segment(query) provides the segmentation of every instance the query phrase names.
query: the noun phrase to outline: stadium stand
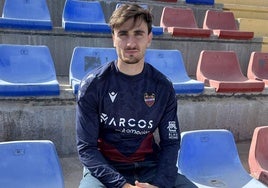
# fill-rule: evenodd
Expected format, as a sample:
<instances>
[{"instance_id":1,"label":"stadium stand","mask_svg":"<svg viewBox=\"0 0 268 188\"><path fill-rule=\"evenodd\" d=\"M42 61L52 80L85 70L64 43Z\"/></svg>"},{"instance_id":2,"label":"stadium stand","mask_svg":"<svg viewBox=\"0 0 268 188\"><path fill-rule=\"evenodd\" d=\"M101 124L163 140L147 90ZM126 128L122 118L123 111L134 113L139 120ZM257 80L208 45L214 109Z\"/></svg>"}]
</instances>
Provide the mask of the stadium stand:
<instances>
[{"instance_id":1,"label":"stadium stand","mask_svg":"<svg viewBox=\"0 0 268 188\"><path fill-rule=\"evenodd\" d=\"M60 93L59 84L57 80L53 60L51 56L49 48L45 46L23 45L1 44L0 47L0 96L40 96L59 95Z\"/></svg>"},{"instance_id":2,"label":"stadium stand","mask_svg":"<svg viewBox=\"0 0 268 188\"><path fill-rule=\"evenodd\" d=\"M264 87L264 82L251 79L249 79L242 74L240 66L239 61L235 52L233 51L216 51L204 50L201 51L198 63L196 75L198 80L204 82L206 86L209 86L215 88L216 92L259 92L263 91Z\"/></svg>"},{"instance_id":3,"label":"stadium stand","mask_svg":"<svg viewBox=\"0 0 268 188\"><path fill-rule=\"evenodd\" d=\"M67 31L87 32L102 33L111 33L111 31L110 27L106 21L102 7L99 1L88 1L70 0L66 0L65 3L62 16L62 27Z\"/></svg>"},{"instance_id":4,"label":"stadium stand","mask_svg":"<svg viewBox=\"0 0 268 188\"><path fill-rule=\"evenodd\" d=\"M69 83L71 86L74 94L77 94L78 89L81 81L84 76L91 71L96 68L107 63L116 59L117 59L117 55L115 49L113 48L101 48L95 47L97 48L91 47L75 47L73 51L72 57L70 65L69 79Z\"/></svg>"},{"instance_id":5,"label":"stadium stand","mask_svg":"<svg viewBox=\"0 0 268 188\"><path fill-rule=\"evenodd\" d=\"M230 39L242 39L240 40L252 39L254 36L254 32L246 31L240 31L237 26L235 18L232 12L228 11L206 10L206 14L204 19L203 28L206 29L211 29L213 30L213 34L219 37L219 38Z\"/></svg>"},{"instance_id":6,"label":"stadium stand","mask_svg":"<svg viewBox=\"0 0 268 188\"><path fill-rule=\"evenodd\" d=\"M146 52L145 57L145 61L151 64L169 78L173 84L176 93L179 94L199 93L203 92L204 88L204 83L190 78L187 73L185 69L184 61L181 52L178 50L168 50L152 49L148 49Z\"/></svg>"},{"instance_id":7,"label":"stadium stand","mask_svg":"<svg viewBox=\"0 0 268 188\"><path fill-rule=\"evenodd\" d=\"M18 141L0 142L0 181L1 187L12 188L12 187L37 188L64 188L64 180L60 162L58 158L57 152L54 145L52 141L46 140L33 140L29 141L23 140L25 141Z\"/></svg>"},{"instance_id":8,"label":"stadium stand","mask_svg":"<svg viewBox=\"0 0 268 188\"><path fill-rule=\"evenodd\" d=\"M245 169L242 164L239 157L235 141L233 135L229 130L221 129L202 129L204 130L185 131L181 133L181 145L180 150L178 156L178 172L184 175L194 183L200 188L225 187L233 188L236 187L250 188L255 187L262 188L267 187L257 180L251 177L249 173Z\"/></svg>"},{"instance_id":9,"label":"stadium stand","mask_svg":"<svg viewBox=\"0 0 268 188\"><path fill-rule=\"evenodd\" d=\"M268 53L260 52L252 52L249 61L247 73L247 77L250 79L260 80L263 81L268 87Z\"/></svg>"},{"instance_id":10,"label":"stadium stand","mask_svg":"<svg viewBox=\"0 0 268 188\"><path fill-rule=\"evenodd\" d=\"M75 109L76 99L72 92L69 82L69 66L73 50L76 46L95 47L112 47L112 40L110 34L81 32L67 32L62 27L62 16L65 0L47 0L52 19L54 26L53 30L44 31L0 29L0 43L36 45L47 45L51 51L55 63L58 79L60 79L61 89L60 95L51 97L13 97L11 100L10 97L1 96L0 125L0 137L1 141L13 140L42 139L49 139L53 140L63 162L67 184L66 188L70 188L77 187L81 178L80 162L77 158L77 152L75 138ZM177 95L178 111L180 122L181 131L187 130L213 128L217 127L230 129L234 135L237 143L247 140L246 146L251 137L254 129L256 125L263 125L267 123L268 113L267 105L268 87L260 93L217 94L213 88L206 87L202 93L194 95L190 94L184 95ZM185 67L192 78L195 78L197 61L200 51L205 49L235 51L237 54L243 69L243 73L246 73L246 69L251 51L260 51L262 42L258 37L251 40L234 40L222 39L218 40L217 37L203 38L195 38L173 37L169 34L164 35L154 38L150 48L159 49L177 49L181 51L185 62ZM164 6L172 6L177 7L192 8L196 16L199 27L201 29L206 9L217 9L221 10L223 6L218 4L211 6L207 6L190 4L186 4L184 0L175 1L171 0L162 1L158 0L153 1L149 0L147 1L134 1L137 2L148 3L154 14L154 22L157 26L160 20L161 12ZM110 1L100 0L105 16L107 21L118 1ZM260 1L264 1L268 2L267 0L234 0L232 1L246 2L251 1L251 3L257 5ZM268 52L268 41L263 38L264 44L262 51ZM248 152L247 147L242 143L242 148L243 155ZM4 4L4 0L0 2L0 11ZM255 15L262 15L260 11ZM133 1L119 1L122 2L135 2ZM245 166L247 166L247 160Z\"/></svg>"},{"instance_id":11,"label":"stadium stand","mask_svg":"<svg viewBox=\"0 0 268 188\"><path fill-rule=\"evenodd\" d=\"M214 5L214 0L185 0L186 3L193 4L210 5Z\"/></svg>"},{"instance_id":12,"label":"stadium stand","mask_svg":"<svg viewBox=\"0 0 268 188\"><path fill-rule=\"evenodd\" d=\"M5 0L4 7L3 6L2 16L0 19L0 28L5 28L33 30L52 30L52 23L49 10L47 4L46 0Z\"/></svg>"},{"instance_id":13,"label":"stadium stand","mask_svg":"<svg viewBox=\"0 0 268 188\"><path fill-rule=\"evenodd\" d=\"M173 36L179 37L203 37L207 38L211 36L211 31L210 29L206 29L198 28L195 18L193 10L190 8L170 7L164 7L162 11L162 13L160 21L160 26L163 27L165 32L169 33Z\"/></svg>"},{"instance_id":14,"label":"stadium stand","mask_svg":"<svg viewBox=\"0 0 268 188\"><path fill-rule=\"evenodd\" d=\"M152 25L152 31L153 35L163 35L164 34L164 30L163 27L159 26ZM150 9L149 7L148 4L138 4L141 6L145 9L151 10ZM116 5L116 9L121 5L123 4L121 3L117 3Z\"/></svg>"},{"instance_id":15,"label":"stadium stand","mask_svg":"<svg viewBox=\"0 0 268 188\"><path fill-rule=\"evenodd\" d=\"M249 151L248 162L251 175L268 186L268 151L267 147L268 143L268 126L260 126L255 128L253 133Z\"/></svg>"}]
</instances>

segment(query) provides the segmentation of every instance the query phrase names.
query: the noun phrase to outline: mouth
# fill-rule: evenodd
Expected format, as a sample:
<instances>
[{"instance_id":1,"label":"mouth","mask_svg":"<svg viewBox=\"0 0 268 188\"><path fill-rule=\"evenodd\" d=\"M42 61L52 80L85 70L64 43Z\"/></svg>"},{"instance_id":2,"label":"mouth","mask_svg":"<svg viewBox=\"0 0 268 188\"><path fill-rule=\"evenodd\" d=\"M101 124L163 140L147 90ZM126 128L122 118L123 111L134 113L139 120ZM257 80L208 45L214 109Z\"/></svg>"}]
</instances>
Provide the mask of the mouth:
<instances>
[{"instance_id":1,"label":"mouth","mask_svg":"<svg viewBox=\"0 0 268 188\"><path fill-rule=\"evenodd\" d=\"M137 53L139 51L136 49L127 49L126 48L125 53L129 55L133 55Z\"/></svg>"}]
</instances>

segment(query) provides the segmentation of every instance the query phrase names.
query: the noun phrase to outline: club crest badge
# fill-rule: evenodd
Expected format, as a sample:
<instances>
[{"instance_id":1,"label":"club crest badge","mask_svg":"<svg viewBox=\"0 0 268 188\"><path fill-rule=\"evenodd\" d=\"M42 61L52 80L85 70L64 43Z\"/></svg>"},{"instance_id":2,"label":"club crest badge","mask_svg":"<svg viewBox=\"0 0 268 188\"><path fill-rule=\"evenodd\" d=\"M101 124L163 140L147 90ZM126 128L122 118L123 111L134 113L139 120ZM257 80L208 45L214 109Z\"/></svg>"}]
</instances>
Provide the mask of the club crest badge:
<instances>
[{"instance_id":1,"label":"club crest badge","mask_svg":"<svg viewBox=\"0 0 268 188\"><path fill-rule=\"evenodd\" d=\"M144 100L147 106L150 107L154 105L155 101L155 94L154 93L150 94L146 93L144 95Z\"/></svg>"}]
</instances>

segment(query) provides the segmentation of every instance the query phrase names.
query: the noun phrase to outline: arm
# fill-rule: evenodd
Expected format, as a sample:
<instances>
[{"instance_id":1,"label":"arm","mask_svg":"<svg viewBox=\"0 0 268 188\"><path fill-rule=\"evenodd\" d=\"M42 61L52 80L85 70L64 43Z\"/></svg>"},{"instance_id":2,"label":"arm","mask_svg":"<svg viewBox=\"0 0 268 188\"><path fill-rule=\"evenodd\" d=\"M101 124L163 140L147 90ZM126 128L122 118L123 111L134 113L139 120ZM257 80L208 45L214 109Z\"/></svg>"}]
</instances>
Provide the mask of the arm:
<instances>
[{"instance_id":1,"label":"arm","mask_svg":"<svg viewBox=\"0 0 268 188\"><path fill-rule=\"evenodd\" d=\"M153 182L153 185L163 188L168 188L173 187L177 176L177 167L176 167L178 152L180 145L180 133L178 120L177 115L177 102L174 90L173 91L173 87L168 97L168 102L165 108L164 114L158 127L159 128L160 144L161 151L160 152L158 170L157 175Z\"/></svg>"},{"instance_id":2,"label":"arm","mask_svg":"<svg viewBox=\"0 0 268 188\"><path fill-rule=\"evenodd\" d=\"M106 161L98 149L97 143L98 139L99 131L99 124L98 103L95 94L91 92L89 92L84 95L78 99L76 110L76 122L77 142L77 146L79 157L84 166L88 168L91 172L93 176L100 180L107 188L114 187L122 187L126 182L125 178L111 167Z\"/></svg>"}]
</instances>

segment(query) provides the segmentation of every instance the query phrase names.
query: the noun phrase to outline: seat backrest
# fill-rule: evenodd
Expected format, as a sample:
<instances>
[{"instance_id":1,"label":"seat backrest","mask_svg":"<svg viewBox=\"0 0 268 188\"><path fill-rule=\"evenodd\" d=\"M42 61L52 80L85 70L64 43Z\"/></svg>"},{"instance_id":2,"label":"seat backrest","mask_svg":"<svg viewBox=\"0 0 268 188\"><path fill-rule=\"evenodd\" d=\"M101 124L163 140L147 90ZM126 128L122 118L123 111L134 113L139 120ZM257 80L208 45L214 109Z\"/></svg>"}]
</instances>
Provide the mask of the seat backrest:
<instances>
[{"instance_id":1,"label":"seat backrest","mask_svg":"<svg viewBox=\"0 0 268 188\"><path fill-rule=\"evenodd\" d=\"M3 18L9 18L21 20L25 19L28 20L51 20L50 13L47 4L46 0L5 0L2 15Z\"/></svg>"},{"instance_id":2,"label":"seat backrest","mask_svg":"<svg viewBox=\"0 0 268 188\"><path fill-rule=\"evenodd\" d=\"M55 147L52 141L44 140L33 140L31 141L20 141L4 142L0 143L0 183L1 187L6 187L39 188L63 188L64 186L63 175L61 167Z\"/></svg>"},{"instance_id":3,"label":"seat backrest","mask_svg":"<svg viewBox=\"0 0 268 188\"><path fill-rule=\"evenodd\" d=\"M264 52L252 52L250 58L248 66L247 74L248 78L255 79L260 79L260 80L264 79L268 79L268 53Z\"/></svg>"},{"instance_id":4,"label":"seat backrest","mask_svg":"<svg viewBox=\"0 0 268 188\"><path fill-rule=\"evenodd\" d=\"M197 70L197 74L196 72L197 78L200 74L210 79L216 80L227 81L240 81L248 79L243 75L241 69L237 55L234 51L216 51L204 50L202 51L201 51L198 63Z\"/></svg>"},{"instance_id":5,"label":"seat backrest","mask_svg":"<svg viewBox=\"0 0 268 188\"><path fill-rule=\"evenodd\" d=\"M238 30L233 12L229 11L213 10L207 10L205 16L203 24L203 28L206 29L212 29L229 30Z\"/></svg>"},{"instance_id":6,"label":"seat backrest","mask_svg":"<svg viewBox=\"0 0 268 188\"><path fill-rule=\"evenodd\" d=\"M190 79L186 71L182 55L180 51L178 50L171 50L151 49L147 49L145 56L145 61L149 63L164 74L165 75L174 83L182 82L187 81Z\"/></svg>"},{"instance_id":7,"label":"seat backrest","mask_svg":"<svg viewBox=\"0 0 268 188\"><path fill-rule=\"evenodd\" d=\"M63 12L63 20L73 21L77 22L96 23L106 23L104 13L102 9L102 7L99 1L89 1L71 0L66 0Z\"/></svg>"},{"instance_id":8,"label":"seat backrest","mask_svg":"<svg viewBox=\"0 0 268 188\"><path fill-rule=\"evenodd\" d=\"M69 74L69 81L71 86L73 81L74 81L79 83L86 74L96 68L109 62L117 59L117 55L115 49L113 48L103 48L95 47L97 48L91 47L78 47L74 48L71 60Z\"/></svg>"},{"instance_id":9,"label":"seat backrest","mask_svg":"<svg viewBox=\"0 0 268 188\"><path fill-rule=\"evenodd\" d=\"M190 8L171 7L164 7L162 11L162 14L160 20L160 26L164 28L171 27L179 27L194 28L198 28L194 15L193 10Z\"/></svg>"},{"instance_id":10,"label":"seat backrest","mask_svg":"<svg viewBox=\"0 0 268 188\"><path fill-rule=\"evenodd\" d=\"M214 5L214 0L186 0L186 3L193 4L199 4L210 5Z\"/></svg>"},{"instance_id":11,"label":"seat backrest","mask_svg":"<svg viewBox=\"0 0 268 188\"><path fill-rule=\"evenodd\" d=\"M186 176L191 174L192 177L200 177L201 173L205 177L210 174L214 176L220 172L224 173L224 169L227 169L231 167L242 167L234 140L233 135L230 131L223 129L210 129L206 130L200 130L181 132L181 147L179 153L178 166L180 171L182 171Z\"/></svg>"},{"instance_id":12,"label":"seat backrest","mask_svg":"<svg viewBox=\"0 0 268 188\"><path fill-rule=\"evenodd\" d=\"M259 164L262 168L268 172L268 152L267 148L268 142L268 126L261 126L255 128L254 131L251 142L249 153L249 165L252 172L259 169L259 167L252 165L255 164ZM253 164L252 161L252 160L254 160Z\"/></svg>"},{"instance_id":13,"label":"seat backrest","mask_svg":"<svg viewBox=\"0 0 268 188\"><path fill-rule=\"evenodd\" d=\"M0 44L0 80L11 83L40 83L45 82L52 81L56 80L56 74L55 70L54 63L49 50L47 46L22 45L4 44Z\"/></svg>"}]
</instances>

